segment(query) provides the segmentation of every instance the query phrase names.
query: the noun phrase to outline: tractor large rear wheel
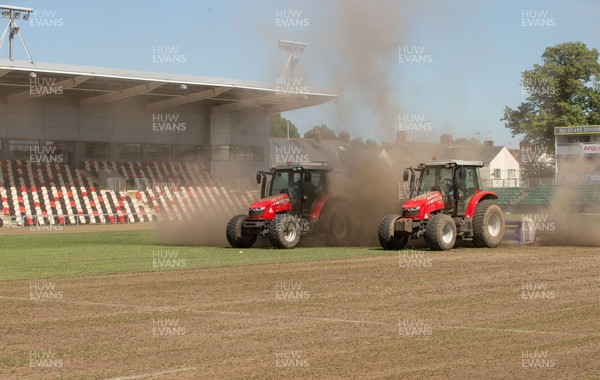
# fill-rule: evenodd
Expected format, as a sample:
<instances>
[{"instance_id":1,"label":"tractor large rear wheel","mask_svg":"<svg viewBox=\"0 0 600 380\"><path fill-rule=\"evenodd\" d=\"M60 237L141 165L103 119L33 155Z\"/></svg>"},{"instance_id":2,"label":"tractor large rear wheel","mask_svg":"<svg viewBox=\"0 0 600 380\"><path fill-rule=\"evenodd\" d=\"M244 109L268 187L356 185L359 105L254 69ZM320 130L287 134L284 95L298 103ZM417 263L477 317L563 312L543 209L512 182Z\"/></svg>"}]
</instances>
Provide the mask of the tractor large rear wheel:
<instances>
[{"instance_id":1,"label":"tractor large rear wheel","mask_svg":"<svg viewBox=\"0 0 600 380\"><path fill-rule=\"evenodd\" d=\"M301 234L301 229L299 225L298 218L288 214L278 214L270 225L269 228L269 239L273 246L280 249L285 249L294 248L299 243Z\"/></svg>"},{"instance_id":2,"label":"tractor large rear wheel","mask_svg":"<svg viewBox=\"0 0 600 380\"><path fill-rule=\"evenodd\" d=\"M449 250L453 248L455 244L457 234L455 222L448 214L436 214L431 217L428 222L425 231L424 236L426 244L431 250L436 251Z\"/></svg>"},{"instance_id":3,"label":"tractor large rear wheel","mask_svg":"<svg viewBox=\"0 0 600 380\"><path fill-rule=\"evenodd\" d=\"M318 227L320 231L325 238L327 245L332 246L341 246L348 245L351 232L351 228L350 217L347 211L343 208L341 204L337 204L328 206L327 205L319 219Z\"/></svg>"},{"instance_id":4,"label":"tractor large rear wheel","mask_svg":"<svg viewBox=\"0 0 600 380\"><path fill-rule=\"evenodd\" d=\"M405 233L395 232L394 226L397 219L401 216L397 214L389 214L384 217L380 222L378 229L378 237L381 247L385 250L401 250L405 248L408 242L409 235Z\"/></svg>"},{"instance_id":5,"label":"tractor large rear wheel","mask_svg":"<svg viewBox=\"0 0 600 380\"><path fill-rule=\"evenodd\" d=\"M252 247L255 242L258 235L249 233L243 226L243 223L247 220L248 216L244 215L235 215L228 223L226 229L226 236L228 241L233 248L248 248Z\"/></svg>"},{"instance_id":6,"label":"tractor large rear wheel","mask_svg":"<svg viewBox=\"0 0 600 380\"><path fill-rule=\"evenodd\" d=\"M482 200L476 207L472 222L473 228L473 243L476 247L485 248L495 248L502 242L505 230L505 221L503 212L501 208L490 200Z\"/></svg>"}]
</instances>

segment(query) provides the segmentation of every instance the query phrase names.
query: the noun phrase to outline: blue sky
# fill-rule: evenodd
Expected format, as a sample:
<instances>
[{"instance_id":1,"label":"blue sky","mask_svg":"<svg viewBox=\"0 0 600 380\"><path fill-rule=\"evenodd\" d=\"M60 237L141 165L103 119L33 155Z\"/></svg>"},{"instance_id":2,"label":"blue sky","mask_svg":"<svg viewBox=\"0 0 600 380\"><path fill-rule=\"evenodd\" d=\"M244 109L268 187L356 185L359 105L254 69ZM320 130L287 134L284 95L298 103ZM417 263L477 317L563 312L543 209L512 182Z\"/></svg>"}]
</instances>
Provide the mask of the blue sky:
<instances>
[{"instance_id":1,"label":"blue sky","mask_svg":"<svg viewBox=\"0 0 600 380\"><path fill-rule=\"evenodd\" d=\"M243 79L272 83L288 57L277 49L277 40L284 39L304 42L309 45L299 57L310 90L330 89L343 94L337 102L284 114L305 131L317 123L325 123L337 131L348 130L352 136L391 140L399 127L398 118L418 119L428 126L427 130L410 133L413 140L437 140L440 133L450 133L457 137L491 138L499 144L518 147L518 139L513 139L501 120L505 105L516 107L525 99L520 86L520 73L538 63L545 47L568 41L582 41L590 47L600 48L600 3L594 0L555 1L549 0L509 0L505 1L445 0L406 1L394 0L355 1L345 0L270 0L266 1L210 0L155 2L137 0L71 1L5 1L9 4L33 7L41 18L20 21L23 35L36 61ZM185 57L185 63L154 63L152 49L157 46L169 47ZM400 47L412 52L412 56L429 62L420 64L400 63ZM15 49L16 59L26 59L25 53L19 43ZM532 22L537 27L525 28L524 23ZM297 27L283 26L297 22ZM6 46L0 54L7 55Z\"/></svg>"}]
</instances>

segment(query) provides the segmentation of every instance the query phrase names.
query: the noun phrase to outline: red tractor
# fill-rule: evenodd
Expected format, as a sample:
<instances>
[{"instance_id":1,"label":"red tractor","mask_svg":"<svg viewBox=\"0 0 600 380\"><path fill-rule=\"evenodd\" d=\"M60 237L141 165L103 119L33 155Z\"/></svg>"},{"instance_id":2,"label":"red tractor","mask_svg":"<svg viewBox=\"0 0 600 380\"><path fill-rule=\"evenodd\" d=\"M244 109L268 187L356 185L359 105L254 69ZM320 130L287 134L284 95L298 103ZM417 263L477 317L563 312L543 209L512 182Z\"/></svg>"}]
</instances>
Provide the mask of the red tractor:
<instances>
[{"instance_id":1,"label":"red tractor","mask_svg":"<svg viewBox=\"0 0 600 380\"><path fill-rule=\"evenodd\" d=\"M406 247L409 240L423 237L430 250L448 250L453 248L457 239L471 240L476 247L498 247L504 236L505 224L503 210L494 202L498 197L496 193L481 190L479 168L484 166L482 162L475 161L445 160L443 161L430 161L404 170L403 179L407 183L410 174L410 199L402 206L402 214L393 214L385 216L379 224L378 237L382 248L386 250L400 250Z\"/></svg>"},{"instance_id":2,"label":"red tractor","mask_svg":"<svg viewBox=\"0 0 600 380\"><path fill-rule=\"evenodd\" d=\"M289 165L272 168L269 172L259 171L256 176L257 183L261 185L261 200L255 202L250 206L248 215L236 215L227 223L226 236L231 246L235 248L248 248L253 246L259 236L268 238L275 248L294 248L299 242L302 235L310 235L323 238L330 245L345 245L350 234L350 218L348 214L346 201L331 194L329 175L332 169L325 163L317 164Z\"/></svg>"}]
</instances>

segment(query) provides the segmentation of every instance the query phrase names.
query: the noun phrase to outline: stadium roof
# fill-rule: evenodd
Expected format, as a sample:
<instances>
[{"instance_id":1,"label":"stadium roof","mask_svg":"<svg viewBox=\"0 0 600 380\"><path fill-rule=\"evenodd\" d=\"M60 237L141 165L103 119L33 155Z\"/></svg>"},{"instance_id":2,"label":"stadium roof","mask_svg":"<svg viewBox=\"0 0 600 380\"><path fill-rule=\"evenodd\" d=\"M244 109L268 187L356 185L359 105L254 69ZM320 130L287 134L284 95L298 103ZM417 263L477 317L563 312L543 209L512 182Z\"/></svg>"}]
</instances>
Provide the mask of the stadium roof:
<instances>
[{"instance_id":1,"label":"stadium roof","mask_svg":"<svg viewBox=\"0 0 600 380\"><path fill-rule=\"evenodd\" d=\"M213 114L233 111L255 107L260 108L269 114L283 112L321 104L336 98L336 94L305 91L298 94L284 94L277 90L274 83L270 84L241 80L161 73L58 64L18 61L0 60L0 97L4 97L8 104L32 100L31 86L51 85L61 89L63 96L73 97L81 108L90 107L131 97L143 97L147 111L157 111L189 103L200 102L211 109Z\"/></svg>"}]
</instances>

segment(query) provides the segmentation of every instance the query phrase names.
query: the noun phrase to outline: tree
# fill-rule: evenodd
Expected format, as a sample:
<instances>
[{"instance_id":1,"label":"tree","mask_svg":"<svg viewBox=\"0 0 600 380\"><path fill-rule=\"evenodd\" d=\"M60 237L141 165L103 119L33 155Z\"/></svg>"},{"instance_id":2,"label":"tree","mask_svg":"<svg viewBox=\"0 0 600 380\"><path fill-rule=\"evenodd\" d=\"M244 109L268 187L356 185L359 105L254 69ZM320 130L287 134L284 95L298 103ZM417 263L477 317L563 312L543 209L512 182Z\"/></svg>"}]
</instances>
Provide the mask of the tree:
<instances>
[{"instance_id":1,"label":"tree","mask_svg":"<svg viewBox=\"0 0 600 380\"><path fill-rule=\"evenodd\" d=\"M304 138L313 138L313 139L317 137L317 132L320 133L320 138L323 139L337 139L337 137L335 131L323 124L315 126L304 134Z\"/></svg>"},{"instance_id":2,"label":"tree","mask_svg":"<svg viewBox=\"0 0 600 380\"><path fill-rule=\"evenodd\" d=\"M280 113L276 114L271 114L269 118L270 134L271 137L277 137L284 138L288 137L288 123L289 125L289 138L299 138L300 136L297 128L294 123L283 117L282 117Z\"/></svg>"},{"instance_id":3,"label":"tree","mask_svg":"<svg viewBox=\"0 0 600 380\"><path fill-rule=\"evenodd\" d=\"M527 96L525 102L520 104L516 109L505 107L503 120L506 127L511 130L513 137L517 135L524 135L524 141L534 146L541 147L548 147L551 153L554 149L554 127L570 125L600 124L600 93L595 86L600 77L600 65L598 61L599 54L596 48L588 49L584 43L578 42L567 42L546 49L542 56L542 65L534 64L533 69L522 72L522 89Z\"/></svg>"}]
</instances>

